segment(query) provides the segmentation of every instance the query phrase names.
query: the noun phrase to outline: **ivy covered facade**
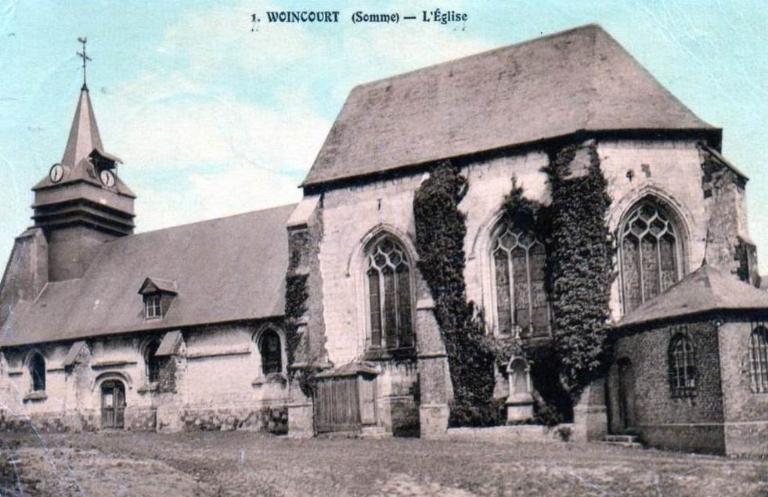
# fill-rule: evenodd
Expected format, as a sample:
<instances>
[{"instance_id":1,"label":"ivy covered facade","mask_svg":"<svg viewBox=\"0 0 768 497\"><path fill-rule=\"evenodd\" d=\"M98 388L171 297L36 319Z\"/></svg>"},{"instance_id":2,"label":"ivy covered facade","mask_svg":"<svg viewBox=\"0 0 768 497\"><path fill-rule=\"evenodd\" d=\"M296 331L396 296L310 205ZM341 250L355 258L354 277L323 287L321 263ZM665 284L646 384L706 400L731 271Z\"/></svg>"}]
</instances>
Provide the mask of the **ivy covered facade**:
<instances>
[{"instance_id":1,"label":"ivy covered facade","mask_svg":"<svg viewBox=\"0 0 768 497\"><path fill-rule=\"evenodd\" d=\"M608 433L642 432L657 442L674 426L722 423L707 436L724 438L722 406L700 391L706 413L685 419L649 417L641 402L690 402L696 385L696 351L710 350L715 332L703 325L685 324L704 338L674 338L679 347L667 355L659 322L680 317L667 312L652 323L632 316L658 308L686 278L699 278L702 261L748 295L758 283L755 248L747 231L744 195L747 178L721 155L722 130L707 124L672 96L599 26L588 26L354 87L302 185L304 197L295 205L178 228L188 242L178 247L170 230L133 236L133 194L124 184L100 185L86 176L71 179L115 196L97 227L73 218L78 230L61 229L48 209L71 201L46 194L79 194L68 182L37 185L36 226L19 239L0 292L2 398L23 412L98 426L99 402L121 400L105 414L114 426L122 417L159 429L285 428L295 438L336 431L375 436L401 435L444 436L450 427L529 423L571 423L576 439L599 439ZM661 375L674 375L674 396L656 386L649 394L630 365L652 356L664 357ZM768 381L762 328L745 339L754 352L748 385L759 391ZM103 274L68 256L73 245L112 261ZM83 313L55 330L48 317L56 306ZM78 164L85 168L104 167L100 140ZM89 316L96 293L122 315ZM190 256L140 262L132 260L150 249L165 255L188 250ZM768 417L761 397L743 402L753 421ZM715 298L703 313L732 308ZM228 250L201 249L222 239ZM123 233L109 227L119 211ZM715 360L725 371L738 357ZM103 281L121 281L114 289L96 286ZM750 310L762 309L758 294Z\"/></svg>"}]
</instances>

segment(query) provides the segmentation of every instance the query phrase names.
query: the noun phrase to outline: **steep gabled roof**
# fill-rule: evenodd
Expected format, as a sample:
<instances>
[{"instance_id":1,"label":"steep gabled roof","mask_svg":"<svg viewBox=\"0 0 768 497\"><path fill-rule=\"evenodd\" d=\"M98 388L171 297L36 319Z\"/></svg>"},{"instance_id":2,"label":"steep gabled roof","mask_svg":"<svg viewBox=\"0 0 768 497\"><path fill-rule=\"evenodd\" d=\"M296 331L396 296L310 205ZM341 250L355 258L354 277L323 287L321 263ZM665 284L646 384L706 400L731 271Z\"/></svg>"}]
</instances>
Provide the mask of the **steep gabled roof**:
<instances>
[{"instance_id":1,"label":"steep gabled roof","mask_svg":"<svg viewBox=\"0 0 768 497\"><path fill-rule=\"evenodd\" d=\"M160 329L177 329L189 326L276 317L284 314L284 283L288 260L287 234L285 224L295 205L280 207L124 237L104 244L81 279L48 283L35 301L20 301L0 331L0 347ZM177 294L163 319L144 320L142 297L137 292L148 275L160 275L175 282Z\"/></svg>"},{"instance_id":2,"label":"steep gabled roof","mask_svg":"<svg viewBox=\"0 0 768 497\"><path fill-rule=\"evenodd\" d=\"M61 164L67 167L73 167L81 160L88 157L94 149L103 149L101 139L90 98L88 89L85 86L81 91L62 160Z\"/></svg>"},{"instance_id":3,"label":"steep gabled roof","mask_svg":"<svg viewBox=\"0 0 768 497\"><path fill-rule=\"evenodd\" d=\"M113 162L122 162L119 158L104 151L88 89L84 86L81 90L61 164L65 170L64 176L60 182L54 184L47 175L34 186L32 190L38 190L46 188L55 188L70 183L85 182L101 186L89 159L94 150L102 157ZM115 188L118 193L135 198L135 194L117 176Z\"/></svg>"},{"instance_id":4,"label":"steep gabled roof","mask_svg":"<svg viewBox=\"0 0 768 497\"><path fill-rule=\"evenodd\" d=\"M605 31L597 25L589 25L553 35L471 56L355 87L349 95L303 185L307 186L377 173L432 161L534 142L583 131L646 130L705 130L719 137L720 131L700 119L672 95Z\"/></svg>"},{"instance_id":5,"label":"steep gabled roof","mask_svg":"<svg viewBox=\"0 0 768 497\"><path fill-rule=\"evenodd\" d=\"M705 263L698 269L688 275L663 293L648 301L624 316L618 323L619 328L695 315L713 311L752 311L757 310L768 311L768 292L756 288L739 280L733 275L725 274L718 269Z\"/></svg>"}]
</instances>

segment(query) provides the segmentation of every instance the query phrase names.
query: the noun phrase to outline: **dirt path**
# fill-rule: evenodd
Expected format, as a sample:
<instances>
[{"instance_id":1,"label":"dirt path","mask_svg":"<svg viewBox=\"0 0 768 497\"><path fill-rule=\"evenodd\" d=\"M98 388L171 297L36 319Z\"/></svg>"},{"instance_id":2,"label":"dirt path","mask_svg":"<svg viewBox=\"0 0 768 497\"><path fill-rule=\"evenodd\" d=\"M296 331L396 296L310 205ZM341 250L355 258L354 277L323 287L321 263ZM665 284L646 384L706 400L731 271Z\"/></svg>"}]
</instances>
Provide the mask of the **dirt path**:
<instances>
[{"instance_id":1,"label":"dirt path","mask_svg":"<svg viewBox=\"0 0 768 497\"><path fill-rule=\"evenodd\" d=\"M129 433L53 435L38 439L18 437L0 447L0 495L18 495L13 486L20 484L25 496L124 496L171 497L182 496L351 497L430 496L464 497L631 496L711 497L768 495L768 462L579 444L504 444L424 441L416 439L367 440L292 440L249 433L196 432L171 435Z\"/></svg>"}]
</instances>

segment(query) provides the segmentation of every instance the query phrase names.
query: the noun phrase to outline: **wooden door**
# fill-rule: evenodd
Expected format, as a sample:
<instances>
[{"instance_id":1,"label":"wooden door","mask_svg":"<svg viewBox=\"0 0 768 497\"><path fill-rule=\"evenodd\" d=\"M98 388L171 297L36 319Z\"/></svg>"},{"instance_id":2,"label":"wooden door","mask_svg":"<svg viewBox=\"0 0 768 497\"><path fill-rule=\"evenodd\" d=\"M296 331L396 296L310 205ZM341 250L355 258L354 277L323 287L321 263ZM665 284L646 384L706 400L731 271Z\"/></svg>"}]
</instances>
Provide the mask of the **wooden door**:
<instances>
[{"instance_id":1,"label":"wooden door","mask_svg":"<svg viewBox=\"0 0 768 497\"><path fill-rule=\"evenodd\" d=\"M101 389L101 408L102 428L122 429L124 426L124 413L126 404L125 399L125 389L123 383L119 381L107 381L102 384Z\"/></svg>"},{"instance_id":2,"label":"wooden door","mask_svg":"<svg viewBox=\"0 0 768 497\"><path fill-rule=\"evenodd\" d=\"M356 376L325 378L318 381L314 399L315 415L315 428L318 433L346 431L359 431L361 424L358 380Z\"/></svg>"},{"instance_id":3,"label":"wooden door","mask_svg":"<svg viewBox=\"0 0 768 497\"><path fill-rule=\"evenodd\" d=\"M634 376L631 362L627 359L623 359L618 362L618 394L620 429L625 431L631 429L634 425L635 421L634 417Z\"/></svg>"}]
</instances>

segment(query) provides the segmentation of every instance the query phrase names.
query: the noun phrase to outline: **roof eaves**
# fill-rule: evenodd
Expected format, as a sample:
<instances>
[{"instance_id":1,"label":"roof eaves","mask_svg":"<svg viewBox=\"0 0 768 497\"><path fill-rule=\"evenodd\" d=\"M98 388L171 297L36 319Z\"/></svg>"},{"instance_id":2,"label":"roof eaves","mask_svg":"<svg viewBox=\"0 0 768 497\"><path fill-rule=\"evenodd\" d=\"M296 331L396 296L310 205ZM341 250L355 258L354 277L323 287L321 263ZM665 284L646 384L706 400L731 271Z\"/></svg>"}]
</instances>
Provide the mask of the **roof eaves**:
<instances>
[{"instance_id":1,"label":"roof eaves","mask_svg":"<svg viewBox=\"0 0 768 497\"><path fill-rule=\"evenodd\" d=\"M701 147L716 158L720 162L731 170L738 176L744 180L748 182L749 177L722 155L722 154L712 147L711 147L706 144L701 144Z\"/></svg>"}]
</instances>

